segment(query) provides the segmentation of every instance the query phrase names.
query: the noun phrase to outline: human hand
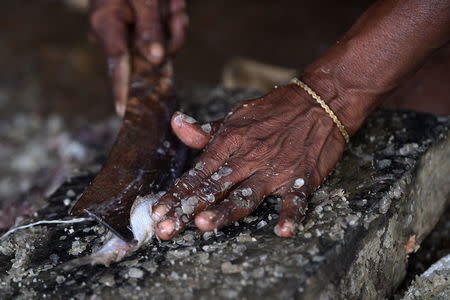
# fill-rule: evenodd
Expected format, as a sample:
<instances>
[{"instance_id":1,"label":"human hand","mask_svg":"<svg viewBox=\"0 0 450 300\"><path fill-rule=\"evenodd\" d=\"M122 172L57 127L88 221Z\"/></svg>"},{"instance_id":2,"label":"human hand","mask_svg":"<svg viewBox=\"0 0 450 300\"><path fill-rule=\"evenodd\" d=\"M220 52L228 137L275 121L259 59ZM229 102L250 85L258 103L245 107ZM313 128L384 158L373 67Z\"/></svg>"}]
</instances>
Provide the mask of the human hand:
<instances>
[{"instance_id":1,"label":"human hand","mask_svg":"<svg viewBox=\"0 0 450 300\"><path fill-rule=\"evenodd\" d=\"M178 182L160 199L152 211L152 217L156 224L156 233L160 239L168 240L184 229L187 224L194 219L198 228L203 231L211 231L230 224L250 214L268 194L281 196L283 200L281 213L275 231L279 236L288 237L293 234L306 210L308 197L329 173L333 169L343 152L345 143L344 139L328 114L307 94L299 87L291 85L275 89L264 97L244 102L234 108L232 114L227 116L223 121L201 125L191 118L180 113L173 114L172 123L173 130L182 141L189 146L200 149L206 146L206 150L198 159L194 167L182 176Z\"/></svg>"},{"instance_id":2,"label":"human hand","mask_svg":"<svg viewBox=\"0 0 450 300\"><path fill-rule=\"evenodd\" d=\"M116 111L120 116L124 116L128 89L128 84L130 68L129 57L130 47L135 48L153 65L158 65L162 63L167 55L172 55L181 48L185 40L185 33L188 22L188 18L185 11L185 0L91 0L90 21L92 31L91 38L102 45L108 58L108 68L112 80Z\"/></svg>"}]
</instances>

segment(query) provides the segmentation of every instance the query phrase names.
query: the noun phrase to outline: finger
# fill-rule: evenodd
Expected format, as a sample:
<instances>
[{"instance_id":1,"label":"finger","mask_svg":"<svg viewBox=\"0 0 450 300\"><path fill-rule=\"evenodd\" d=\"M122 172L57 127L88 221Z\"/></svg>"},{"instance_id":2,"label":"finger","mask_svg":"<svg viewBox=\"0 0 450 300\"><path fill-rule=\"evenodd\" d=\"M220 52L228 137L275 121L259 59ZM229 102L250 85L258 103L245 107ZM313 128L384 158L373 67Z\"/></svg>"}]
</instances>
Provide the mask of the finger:
<instances>
[{"instance_id":1,"label":"finger","mask_svg":"<svg viewBox=\"0 0 450 300\"><path fill-rule=\"evenodd\" d=\"M111 78L113 87L113 94L115 101L115 107L117 114L122 118L125 114L128 91L130 71L130 62L128 54L123 55L118 57L112 57L108 58L108 66L109 74Z\"/></svg>"},{"instance_id":2,"label":"finger","mask_svg":"<svg viewBox=\"0 0 450 300\"><path fill-rule=\"evenodd\" d=\"M266 183L266 179L259 175L254 175L241 183L225 200L198 214L195 218L195 223L200 230L205 231L210 231L221 228L234 222L250 214L261 202L268 191Z\"/></svg>"},{"instance_id":3,"label":"finger","mask_svg":"<svg viewBox=\"0 0 450 300\"><path fill-rule=\"evenodd\" d=\"M96 0L92 1L90 17L90 23L93 34L102 44L108 57L118 57L126 54L127 50L128 31L126 26L133 20L133 13L126 0Z\"/></svg>"},{"instance_id":4,"label":"finger","mask_svg":"<svg viewBox=\"0 0 450 300\"><path fill-rule=\"evenodd\" d=\"M245 171L235 171L229 166L236 164L228 164L222 167L199 185L171 208L166 215L166 219L157 224L156 233L159 238L166 240L171 238L183 230L189 222L193 219L196 214L211 205L221 201L231 188L243 180L248 176ZM191 175L195 176L195 172Z\"/></svg>"},{"instance_id":5,"label":"finger","mask_svg":"<svg viewBox=\"0 0 450 300\"><path fill-rule=\"evenodd\" d=\"M229 156L229 150L233 148L223 147L224 143L223 138L218 138L200 157L195 164L193 169L185 173L165 195L161 198L153 209L152 218L155 222L161 221L172 208L191 191L215 172L223 165L224 165Z\"/></svg>"},{"instance_id":6,"label":"finger","mask_svg":"<svg viewBox=\"0 0 450 300\"><path fill-rule=\"evenodd\" d=\"M151 63L158 66L163 60L165 55L164 40L164 30L161 18L161 11L160 0L131 0L136 16L136 42L139 50L147 59Z\"/></svg>"},{"instance_id":7,"label":"finger","mask_svg":"<svg viewBox=\"0 0 450 300\"><path fill-rule=\"evenodd\" d=\"M172 54L176 53L183 45L185 41L186 37L186 29L188 25L188 17L185 10L186 9L185 0L171 0L170 5L170 9L171 17L169 22L169 26L171 37L169 44L169 52Z\"/></svg>"},{"instance_id":8,"label":"finger","mask_svg":"<svg viewBox=\"0 0 450 300\"><path fill-rule=\"evenodd\" d=\"M282 208L278 222L273 231L279 236L284 237L288 237L292 236L295 232L301 219L305 215L307 208L307 195L309 194L302 178L297 178L292 187L286 193L283 197Z\"/></svg>"},{"instance_id":9,"label":"finger","mask_svg":"<svg viewBox=\"0 0 450 300\"><path fill-rule=\"evenodd\" d=\"M114 0L110 1L100 0L92 1L91 11L92 10L90 19L92 30L91 37L99 41L103 46L107 55L108 69L112 82L116 111L122 118L125 112L128 89L128 84L130 68L129 63L127 42L128 38L127 24L133 19L132 12L126 1L122 0Z\"/></svg>"},{"instance_id":10,"label":"finger","mask_svg":"<svg viewBox=\"0 0 450 300\"><path fill-rule=\"evenodd\" d=\"M171 123L173 131L180 139L184 143L188 146L192 148L199 149L203 149L207 145L211 138L217 131L220 127L222 120L217 121L200 125L196 120L191 117L180 112L176 112L172 117Z\"/></svg>"}]
</instances>

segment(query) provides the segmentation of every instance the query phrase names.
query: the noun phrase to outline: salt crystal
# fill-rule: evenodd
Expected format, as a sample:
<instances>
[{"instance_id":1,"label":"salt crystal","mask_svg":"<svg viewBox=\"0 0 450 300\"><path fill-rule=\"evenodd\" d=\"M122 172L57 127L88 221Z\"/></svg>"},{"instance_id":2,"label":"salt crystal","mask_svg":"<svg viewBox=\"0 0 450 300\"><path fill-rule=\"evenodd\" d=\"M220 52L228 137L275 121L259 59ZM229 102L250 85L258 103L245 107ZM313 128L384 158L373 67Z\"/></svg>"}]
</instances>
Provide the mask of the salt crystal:
<instances>
[{"instance_id":1,"label":"salt crystal","mask_svg":"<svg viewBox=\"0 0 450 300\"><path fill-rule=\"evenodd\" d=\"M143 270L142 270L138 268L130 268L128 272L128 276L132 278L142 278L144 274Z\"/></svg>"},{"instance_id":2,"label":"salt crystal","mask_svg":"<svg viewBox=\"0 0 450 300\"><path fill-rule=\"evenodd\" d=\"M202 124L201 128L204 132L209 133L211 132L211 128L212 129L210 124L208 123L207 123L203 125Z\"/></svg>"},{"instance_id":3,"label":"salt crystal","mask_svg":"<svg viewBox=\"0 0 450 300\"><path fill-rule=\"evenodd\" d=\"M251 193L253 193L251 188L244 188L246 189L242 189L241 194L242 192L242 196L249 196L253 194Z\"/></svg>"},{"instance_id":4,"label":"salt crystal","mask_svg":"<svg viewBox=\"0 0 450 300\"><path fill-rule=\"evenodd\" d=\"M297 178L299 179L296 179L294 183L293 188L297 189L301 188L304 184L304 180L301 178Z\"/></svg>"},{"instance_id":5,"label":"salt crystal","mask_svg":"<svg viewBox=\"0 0 450 300\"><path fill-rule=\"evenodd\" d=\"M195 165L195 169L199 170L203 170L203 168L205 164L204 162L200 161Z\"/></svg>"}]
</instances>

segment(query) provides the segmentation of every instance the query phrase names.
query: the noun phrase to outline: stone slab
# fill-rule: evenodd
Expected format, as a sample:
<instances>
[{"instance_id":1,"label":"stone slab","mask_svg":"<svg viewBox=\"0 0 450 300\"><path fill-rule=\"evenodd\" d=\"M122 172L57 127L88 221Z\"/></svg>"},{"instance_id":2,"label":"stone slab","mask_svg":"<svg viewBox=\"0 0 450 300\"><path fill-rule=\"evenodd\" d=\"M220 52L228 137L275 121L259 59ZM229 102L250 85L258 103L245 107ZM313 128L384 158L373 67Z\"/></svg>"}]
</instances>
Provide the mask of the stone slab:
<instances>
[{"instance_id":1,"label":"stone slab","mask_svg":"<svg viewBox=\"0 0 450 300\"><path fill-rule=\"evenodd\" d=\"M449 203L450 189L450 139L449 135L450 119L424 114L379 109L365 123L363 127L352 140L339 164L311 199L310 207L297 235L293 238L283 240L272 233L281 206L278 198L270 197L249 217L216 233L200 234L192 226L172 241L155 242L119 263L109 266L83 266L68 272L62 270L61 266L71 259L88 254L102 242L107 234L104 228L94 223L43 225L17 232L0 241L0 292L1 298L111 299L159 299L256 298L299 298L303 299L352 298L381 298L391 295L405 275L408 253L412 253L431 230ZM86 173L68 180L48 200L48 204L23 223L47 219L65 218L71 204L83 191L94 175ZM214 118L228 110L237 100L256 95L246 91L231 91L202 89L189 96L203 101L187 109L198 111L199 117Z\"/></svg>"}]
</instances>

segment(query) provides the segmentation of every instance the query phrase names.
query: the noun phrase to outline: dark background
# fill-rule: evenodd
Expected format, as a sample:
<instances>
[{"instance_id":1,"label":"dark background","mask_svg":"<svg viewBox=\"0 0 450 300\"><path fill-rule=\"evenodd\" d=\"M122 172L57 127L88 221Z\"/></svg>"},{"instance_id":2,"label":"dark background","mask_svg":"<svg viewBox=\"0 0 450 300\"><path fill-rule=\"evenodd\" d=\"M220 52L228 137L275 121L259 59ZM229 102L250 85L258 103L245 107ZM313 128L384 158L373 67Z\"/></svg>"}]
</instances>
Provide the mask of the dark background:
<instances>
[{"instance_id":1,"label":"dark background","mask_svg":"<svg viewBox=\"0 0 450 300\"><path fill-rule=\"evenodd\" d=\"M51 113L60 114L68 123L102 119L114 113L105 72L103 54L99 48L89 44L87 37L87 17L84 11L75 9L62 0L1 0L0 6L0 119L4 121L17 112L33 112L45 115ZM193 85L213 85L219 82L223 65L231 58L237 56L249 57L264 62L300 70L329 47L340 35L344 33L372 1L363 0L339 1L322 0L308 1L284 0L280 1L266 0L188 0L190 23L187 45L175 59L176 80L179 87L189 87Z\"/></svg>"}]
</instances>

